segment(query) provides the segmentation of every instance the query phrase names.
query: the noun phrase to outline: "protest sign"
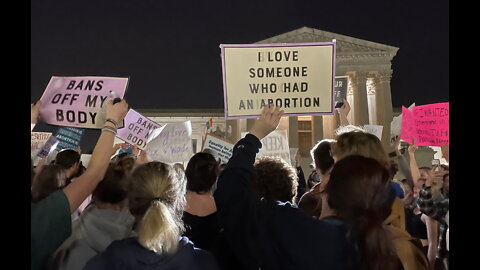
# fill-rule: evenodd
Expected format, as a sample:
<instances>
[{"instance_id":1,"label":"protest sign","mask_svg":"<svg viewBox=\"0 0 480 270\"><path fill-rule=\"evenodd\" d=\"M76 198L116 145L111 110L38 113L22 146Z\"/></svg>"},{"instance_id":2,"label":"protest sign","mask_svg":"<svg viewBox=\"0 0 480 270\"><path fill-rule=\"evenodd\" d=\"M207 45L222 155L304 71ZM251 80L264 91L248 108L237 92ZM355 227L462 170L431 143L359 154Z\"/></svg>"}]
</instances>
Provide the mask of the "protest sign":
<instances>
[{"instance_id":1,"label":"protest sign","mask_svg":"<svg viewBox=\"0 0 480 270\"><path fill-rule=\"evenodd\" d=\"M45 144L47 141L52 135L52 133L46 132L31 132L31 157L34 157Z\"/></svg>"},{"instance_id":2,"label":"protest sign","mask_svg":"<svg viewBox=\"0 0 480 270\"><path fill-rule=\"evenodd\" d=\"M224 91L225 119L252 118L257 117L266 105L271 104L282 107L286 115L334 115L334 109L335 63L336 46L335 42L315 42L317 43L279 44L220 44L221 51Z\"/></svg>"},{"instance_id":3,"label":"protest sign","mask_svg":"<svg viewBox=\"0 0 480 270\"><path fill-rule=\"evenodd\" d=\"M92 155L90 154L81 154L81 157L80 158L82 163L85 168L87 168L90 161Z\"/></svg>"},{"instance_id":4,"label":"protest sign","mask_svg":"<svg viewBox=\"0 0 480 270\"><path fill-rule=\"evenodd\" d=\"M229 160L233 153L234 144L227 141L218 137L214 136L210 134L206 134L205 139L204 145L201 151L202 151L206 148L211 149L212 151L216 153L217 157L220 158L222 163L228 163Z\"/></svg>"},{"instance_id":5,"label":"protest sign","mask_svg":"<svg viewBox=\"0 0 480 270\"><path fill-rule=\"evenodd\" d=\"M128 143L136 146L143 150L146 145L148 137L150 131L155 129L161 127L161 125L151 120L132 109L130 109L124 119L125 127L117 130L117 134L116 136Z\"/></svg>"},{"instance_id":6,"label":"protest sign","mask_svg":"<svg viewBox=\"0 0 480 270\"><path fill-rule=\"evenodd\" d=\"M64 77L52 76L41 98L40 117L47 124L71 127L99 129L103 127L105 120L105 116L102 108L110 95L111 90L118 96L123 98L125 92L128 84L128 78L89 76Z\"/></svg>"},{"instance_id":7,"label":"protest sign","mask_svg":"<svg viewBox=\"0 0 480 270\"><path fill-rule=\"evenodd\" d=\"M348 83L348 76L339 76L335 77L335 93L335 108L339 108L343 105L344 101L347 97Z\"/></svg>"},{"instance_id":8,"label":"protest sign","mask_svg":"<svg viewBox=\"0 0 480 270\"><path fill-rule=\"evenodd\" d=\"M411 144L412 144L414 139L419 146L440 146L443 144L449 144L449 102L439 103L417 106L413 107L412 111L410 111L404 107L402 107L402 124L401 139Z\"/></svg>"},{"instance_id":9,"label":"protest sign","mask_svg":"<svg viewBox=\"0 0 480 270\"><path fill-rule=\"evenodd\" d=\"M286 161L287 163L291 165L290 151L287 134L287 130L275 130L269 134L261 140L262 146L258 154L258 157L265 156L272 156L279 157ZM242 132L242 139L249 132Z\"/></svg>"},{"instance_id":10,"label":"protest sign","mask_svg":"<svg viewBox=\"0 0 480 270\"><path fill-rule=\"evenodd\" d=\"M400 116L393 117L393 121L392 119L390 126L391 128L390 137L390 143L392 143L399 137L400 137L401 132L402 120L402 114L398 115ZM412 109L415 105L415 103L413 103L407 108L411 111Z\"/></svg>"},{"instance_id":11,"label":"protest sign","mask_svg":"<svg viewBox=\"0 0 480 270\"><path fill-rule=\"evenodd\" d=\"M382 138L383 126L379 125L364 125L363 127L366 132L374 135L381 140Z\"/></svg>"},{"instance_id":12,"label":"protest sign","mask_svg":"<svg viewBox=\"0 0 480 270\"><path fill-rule=\"evenodd\" d=\"M51 152L54 151L57 146L59 142L57 138L54 136L50 136L49 138L38 152L36 156L40 157L41 158L45 158L50 155Z\"/></svg>"},{"instance_id":13,"label":"protest sign","mask_svg":"<svg viewBox=\"0 0 480 270\"><path fill-rule=\"evenodd\" d=\"M158 161L166 163L187 162L193 154L191 135L192 137L192 128L190 120L185 122L169 123L156 129L151 130L149 135L147 138L147 142L145 149L148 159L152 161Z\"/></svg>"},{"instance_id":14,"label":"protest sign","mask_svg":"<svg viewBox=\"0 0 480 270\"><path fill-rule=\"evenodd\" d=\"M58 140L59 142L57 146L56 150L69 149L74 149L79 146L81 139L85 130L71 127L60 127L55 136Z\"/></svg>"},{"instance_id":15,"label":"protest sign","mask_svg":"<svg viewBox=\"0 0 480 270\"><path fill-rule=\"evenodd\" d=\"M298 152L299 148L289 148L290 152L290 164L293 166L295 166L296 162L295 159Z\"/></svg>"}]
</instances>

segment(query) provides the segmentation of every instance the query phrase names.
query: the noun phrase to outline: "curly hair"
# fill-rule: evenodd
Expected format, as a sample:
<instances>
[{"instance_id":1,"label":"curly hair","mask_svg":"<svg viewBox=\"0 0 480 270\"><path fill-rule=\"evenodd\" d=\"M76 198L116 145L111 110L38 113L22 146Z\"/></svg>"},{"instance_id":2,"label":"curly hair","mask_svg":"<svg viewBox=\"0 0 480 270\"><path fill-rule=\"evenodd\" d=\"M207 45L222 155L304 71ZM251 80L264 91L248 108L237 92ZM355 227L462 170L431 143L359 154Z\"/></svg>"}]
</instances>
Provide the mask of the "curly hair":
<instances>
[{"instance_id":1,"label":"curly hair","mask_svg":"<svg viewBox=\"0 0 480 270\"><path fill-rule=\"evenodd\" d=\"M295 169L285 161L279 157L265 156L263 157L259 157L254 164L255 170L255 175L253 183L253 188L260 197L270 201L293 202L297 193L298 177Z\"/></svg>"}]
</instances>

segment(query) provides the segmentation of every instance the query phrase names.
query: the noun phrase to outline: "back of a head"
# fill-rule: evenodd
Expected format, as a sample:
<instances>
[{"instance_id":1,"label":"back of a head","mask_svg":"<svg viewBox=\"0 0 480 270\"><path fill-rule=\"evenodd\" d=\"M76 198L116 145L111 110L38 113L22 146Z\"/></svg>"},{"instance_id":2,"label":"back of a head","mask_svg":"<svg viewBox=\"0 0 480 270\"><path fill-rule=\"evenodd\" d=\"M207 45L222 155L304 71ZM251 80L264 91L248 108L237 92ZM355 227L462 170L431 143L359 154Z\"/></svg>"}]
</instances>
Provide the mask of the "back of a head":
<instances>
[{"instance_id":1,"label":"back of a head","mask_svg":"<svg viewBox=\"0 0 480 270\"><path fill-rule=\"evenodd\" d=\"M128 180L127 175L124 169L119 167L115 164L110 164L108 168L102 181L98 184L93 193L94 199L104 203L117 204L124 202L127 197L128 193Z\"/></svg>"},{"instance_id":2,"label":"back of a head","mask_svg":"<svg viewBox=\"0 0 480 270\"><path fill-rule=\"evenodd\" d=\"M50 165L45 165L41 168L40 172L35 175L33 181L31 190L32 194L32 202L37 202L45 198L49 195L55 191L60 189L65 185L66 177L65 170L63 167L56 164L48 164Z\"/></svg>"},{"instance_id":3,"label":"back of a head","mask_svg":"<svg viewBox=\"0 0 480 270\"><path fill-rule=\"evenodd\" d=\"M328 139L324 139L319 142L314 146L310 152L312 160L313 160L316 168L320 170L322 174L324 174L332 167L334 163L334 159L332 157L330 152L331 148L331 143L336 141L334 140Z\"/></svg>"},{"instance_id":4,"label":"back of a head","mask_svg":"<svg viewBox=\"0 0 480 270\"><path fill-rule=\"evenodd\" d=\"M79 162L81 157L79 153L76 150L72 149L64 149L60 151L56 154L55 160L55 164L57 164L67 169L71 168L75 163Z\"/></svg>"},{"instance_id":5,"label":"back of a head","mask_svg":"<svg viewBox=\"0 0 480 270\"><path fill-rule=\"evenodd\" d=\"M137 225L136 229L139 242L145 247L158 253L166 252L169 253L176 250L180 236L184 230L182 219L182 215L185 203L185 176L181 170L170 165L160 162L149 162L135 168L129 182L129 206L130 212L137 218Z\"/></svg>"},{"instance_id":6,"label":"back of a head","mask_svg":"<svg viewBox=\"0 0 480 270\"><path fill-rule=\"evenodd\" d=\"M394 192L390 185L389 174L388 170L382 165L374 159L358 155L349 155L339 161L335 164L331 173L330 180L325 189L328 197L327 202L330 207L340 219L344 220L352 226L352 235L360 246L363 256L360 260L364 263L368 265L367 269L391 269L399 263L392 241L388 233L383 226L383 221L390 215L393 202L395 198Z\"/></svg>"},{"instance_id":7,"label":"back of a head","mask_svg":"<svg viewBox=\"0 0 480 270\"><path fill-rule=\"evenodd\" d=\"M185 170L185 174L187 179L187 190L195 192L200 194L210 192L217 179L219 172L219 165L214 156L208 153L203 152L199 152L191 157Z\"/></svg>"},{"instance_id":8,"label":"back of a head","mask_svg":"<svg viewBox=\"0 0 480 270\"><path fill-rule=\"evenodd\" d=\"M255 176L253 182L254 189L259 196L269 201L273 201L292 202L296 195L298 183L297 179L298 177L295 169L281 158L269 156L258 157L254 164L255 170Z\"/></svg>"},{"instance_id":9,"label":"back of a head","mask_svg":"<svg viewBox=\"0 0 480 270\"><path fill-rule=\"evenodd\" d=\"M375 159L378 162L385 168L390 169L391 163L387 153L384 148L380 140L375 135L368 133L360 131L352 131L343 133L339 136L336 143L332 148L333 154L337 161L347 156L352 155L360 155L366 157Z\"/></svg>"}]
</instances>

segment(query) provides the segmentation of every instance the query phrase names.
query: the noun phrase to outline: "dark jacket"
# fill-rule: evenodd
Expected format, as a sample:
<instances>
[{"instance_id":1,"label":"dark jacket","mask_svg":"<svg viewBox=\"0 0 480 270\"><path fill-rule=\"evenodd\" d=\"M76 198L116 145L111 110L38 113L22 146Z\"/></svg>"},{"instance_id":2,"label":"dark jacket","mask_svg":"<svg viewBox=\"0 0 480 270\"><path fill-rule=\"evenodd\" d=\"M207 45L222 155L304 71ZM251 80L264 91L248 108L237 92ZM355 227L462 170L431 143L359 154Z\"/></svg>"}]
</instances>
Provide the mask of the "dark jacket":
<instances>
[{"instance_id":1,"label":"dark jacket","mask_svg":"<svg viewBox=\"0 0 480 270\"><path fill-rule=\"evenodd\" d=\"M208 252L200 249L194 248L193 243L185 237L181 237L177 251L173 254L158 254L142 246L137 240L137 238L129 238L115 241L103 252L91 259L86 265L84 269L90 270L103 269L113 270L124 269L134 269L138 270L147 269L151 270L155 269L170 270L176 269L177 270L183 269L188 270L214 270L218 269L212 255Z\"/></svg>"},{"instance_id":2,"label":"dark jacket","mask_svg":"<svg viewBox=\"0 0 480 270\"><path fill-rule=\"evenodd\" d=\"M252 182L254 171L253 165L256 155L261 147L261 142L254 135L248 134L235 145L232 157L219 178L216 191L214 195L221 224L224 229L225 236L237 261L243 264L243 269L267 270L272 269L320 269L324 270L335 269L358 269L354 259L353 246L347 235L348 228L346 224L336 218L329 218L318 220L304 214L300 210L290 203L268 202L259 198L252 189Z\"/></svg>"}]
</instances>

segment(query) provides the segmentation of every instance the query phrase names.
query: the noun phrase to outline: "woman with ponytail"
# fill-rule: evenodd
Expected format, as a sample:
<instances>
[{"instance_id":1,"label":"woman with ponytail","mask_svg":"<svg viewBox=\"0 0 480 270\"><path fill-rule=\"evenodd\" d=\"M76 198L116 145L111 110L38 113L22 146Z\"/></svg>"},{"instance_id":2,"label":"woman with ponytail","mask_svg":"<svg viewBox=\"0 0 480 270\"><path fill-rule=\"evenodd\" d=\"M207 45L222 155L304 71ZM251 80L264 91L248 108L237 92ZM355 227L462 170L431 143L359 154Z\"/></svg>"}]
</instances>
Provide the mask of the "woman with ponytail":
<instances>
[{"instance_id":1,"label":"woman with ponytail","mask_svg":"<svg viewBox=\"0 0 480 270\"><path fill-rule=\"evenodd\" d=\"M185 204L185 188L186 184L184 172L177 167L159 162L149 162L139 166L134 170L130 181L129 200L130 213L137 219L134 228L137 236L113 242L104 252L98 255L88 262L85 269L217 269L216 263L210 253L194 247L193 243L186 237L181 236L184 231L182 216Z\"/></svg>"}]
</instances>

